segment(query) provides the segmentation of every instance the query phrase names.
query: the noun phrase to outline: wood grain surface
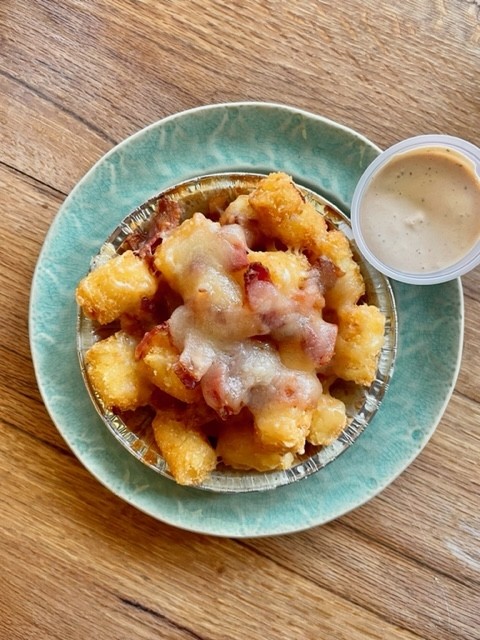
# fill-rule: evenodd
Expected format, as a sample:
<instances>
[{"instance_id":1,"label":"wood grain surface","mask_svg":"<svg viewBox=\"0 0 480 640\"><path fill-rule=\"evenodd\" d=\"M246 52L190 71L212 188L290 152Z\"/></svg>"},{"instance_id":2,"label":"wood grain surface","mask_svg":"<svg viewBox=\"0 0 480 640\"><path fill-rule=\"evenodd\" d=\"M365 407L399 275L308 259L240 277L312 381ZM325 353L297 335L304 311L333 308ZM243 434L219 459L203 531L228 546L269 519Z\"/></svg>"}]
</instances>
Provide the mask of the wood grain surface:
<instances>
[{"instance_id":1,"label":"wood grain surface","mask_svg":"<svg viewBox=\"0 0 480 640\"><path fill-rule=\"evenodd\" d=\"M38 391L29 350L27 314L31 279L42 243L59 206L77 181L111 147L139 129L167 115L198 105L243 100L280 102L312 111L356 129L382 147L418 133L445 132L480 144L480 3L476 0L355 0L336 2L305 0L173 1L140 0L0 0L0 198L2 217L0 240L0 514L0 636L1 640L54 639L310 639L479 640L480 628L480 269L464 276L465 318L464 355L456 389L434 436L413 464L377 498L330 524L294 535L248 540L221 539L180 531L140 513L104 489L73 456L47 414Z\"/></svg>"}]
</instances>

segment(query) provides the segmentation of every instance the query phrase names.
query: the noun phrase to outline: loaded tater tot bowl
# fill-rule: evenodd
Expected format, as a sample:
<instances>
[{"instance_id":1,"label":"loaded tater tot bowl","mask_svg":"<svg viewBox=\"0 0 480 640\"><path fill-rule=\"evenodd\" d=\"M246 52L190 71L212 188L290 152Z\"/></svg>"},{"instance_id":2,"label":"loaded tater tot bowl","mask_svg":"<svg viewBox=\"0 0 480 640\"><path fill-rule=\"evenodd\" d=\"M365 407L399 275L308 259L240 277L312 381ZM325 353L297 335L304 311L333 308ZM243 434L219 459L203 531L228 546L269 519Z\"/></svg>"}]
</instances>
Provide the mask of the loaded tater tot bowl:
<instances>
[{"instance_id":1,"label":"loaded tater tot bowl","mask_svg":"<svg viewBox=\"0 0 480 640\"><path fill-rule=\"evenodd\" d=\"M396 348L395 302L388 281L360 258L352 242L348 219L330 204L280 171L268 175L224 174L205 176L177 185L148 201L124 219L94 258L87 274L78 284L76 298L79 307L77 341L82 373L94 405L106 425L130 452L148 466L182 485L224 492L272 489L315 473L353 444L377 412L392 374Z\"/></svg>"}]
</instances>

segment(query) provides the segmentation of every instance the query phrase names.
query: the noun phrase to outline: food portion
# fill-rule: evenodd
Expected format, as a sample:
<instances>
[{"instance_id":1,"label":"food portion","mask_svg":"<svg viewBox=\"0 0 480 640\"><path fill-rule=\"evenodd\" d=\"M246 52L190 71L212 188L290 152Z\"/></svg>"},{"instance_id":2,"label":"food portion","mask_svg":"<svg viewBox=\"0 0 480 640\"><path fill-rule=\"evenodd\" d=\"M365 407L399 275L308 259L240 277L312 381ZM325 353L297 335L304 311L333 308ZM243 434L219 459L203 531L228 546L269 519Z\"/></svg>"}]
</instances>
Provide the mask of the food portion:
<instances>
[{"instance_id":1,"label":"food portion","mask_svg":"<svg viewBox=\"0 0 480 640\"><path fill-rule=\"evenodd\" d=\"M335 390L340 383L368 386L375 379L378 357L383 344L385 319L379 308L364 301L365 285L347 238L310 204L286 173L273 173L261 180L251 193L232 196L231 201L214 200L205 210L185 219L181 204L164 197L159 200L157 211L147 229L134 230L114 257L91 271L77 286L77 301L86 316L96 323L99 340L85 353L87 377L105 408L120 414L149 408L152 417L149 428L172 476L182 485L200 485L215 468L266 471L289 468L315 447L326 446L337 438L347 424L346 406Z\"/></svg>"}]
</instances>

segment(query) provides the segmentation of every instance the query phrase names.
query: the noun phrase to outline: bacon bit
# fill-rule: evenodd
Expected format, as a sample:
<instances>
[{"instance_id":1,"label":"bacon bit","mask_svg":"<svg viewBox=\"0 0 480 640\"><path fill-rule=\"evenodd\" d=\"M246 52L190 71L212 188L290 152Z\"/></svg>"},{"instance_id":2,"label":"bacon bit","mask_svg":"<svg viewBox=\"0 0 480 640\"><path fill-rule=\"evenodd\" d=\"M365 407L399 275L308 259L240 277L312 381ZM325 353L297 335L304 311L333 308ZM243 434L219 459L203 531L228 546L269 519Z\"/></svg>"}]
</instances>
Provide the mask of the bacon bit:
<instances>
[{"instance_id":1,"label":"bacon bit","mask_svg":"<svg viewBox=\"0 0 480 640\"><path fill-rule=\"evenodd\" d=\"M156 204L156 212L146 229L138 229L130 234L124 241L125 247L131 249L143 259L149 260L153 255L157 246L161 243L164 237L173 229L179 226L182 214L182 210L178 202L176 202L167 197L160 197Z\"/></svg>"},{"instance_id":2,"label":"bacon bit","mask_svg":"<svg viewBox=\"0 0 480 640\"><path fill-rule=\"evenodd\" d=\"M259 262L251 262L248 266L244 273L244 282L246 298L251 307L257 312L262 311L260 301L266 301L270 305L271 301L269 295L274 287L268 268Z\"/></svg>"},{"instance_id":3,"label":"bacon bit","mask_svg":"<svg viewBox=\"0 0 480 640\"><path fill-rule=\"evenodd\" d=\"M179 361L174 365L173 370L184 386L188 389L192 389L196 388L199 382L186 367L183 363Z\"/></svg>"},{"instance_id":4,"label":"bacon bit","mask_svg":"<svg viewBox=\"0 0 480 640\"><path fill-rule=\"evenodd\" d=\"M298 337L304 349L317 368L326 364L333 356L337 333L337 326L324 321L321 312L324 301L321 290L324 282L321 278L320 268L324 268L325 278L335 273L328 262L320 263L306 287L304 293L296 299L290 299L281 294L270 279L270 274L267 268L259 263L252 263L244 274L246 295L248 302L254 313L260 314L262 321L267 325L270 335L275 339ZM315 302L321 302L320 309L316 308Z\"/></svg>"},{"instance_id":5,"label":"bacon bit","mask_svg":"<svg viewBox=\"0 0 480 640\"><path fill-rule=\"evenodd\" d=\"M280 300L279 292L273 283L268 268L259 262L254 262L249 265L244 273L245 293L248 304L253 312L263 324L267 323L260 333L265 333L280 322L285 310L281 307L281 303L285 300Z\"/></svg>"},{"instance_id":6,"label":"bacon bit","mask_svg":"<svg viewBox=\"0 0 480 640\"><path fill-rule=\"evenodd\" d=\"M223 264L227 272L235 272L243 269L248 266L247 246L243 229L237 225L228 225L220 228L218 232L218 238L224 242L218 247L224 260Z\"/></svg>"},{"instance_id":7,"label":"bacon bit","mask_svg":"<svg viewBox=\"0 0 480 640\"><path fill-rule=\"evenodd\" d=\"M157 334L169 335L169 330L167 322L163 322L144 334L143 338L136 347L135 352L135 358L138 360L144 358Z\"/></svg>"},{"instance_id":8,"label":"bacon bit","mask_svg":"<svg viewBox=\"0 0 480 640\"><path fill-rule=\"evenodd\" d=\"M201 387L206 404L211 407L222 420L236 414L241 410L243 397L241 397L234 407L232 401L233 401L230 385L232 385L233 375L225 361L217 360L208 370L201 380Z\"/></svg>"},{"instance_id":9,"label":"bacon bit","mask_svg":"<svg viewBox=\"0 0 480 640\"><path fill-rule=\"evenodd\" d=\"M336 325L321 320L317 323L312 322L305 325L302 332L302 344L306 352L312 360L317 368L325 365L333 358L338 329Z\"/></svg>"},{"instance_id":10,"label":"bacon bit","mask_svg":"<svg viewBox=\"0 0 480 640\"><path fill-rule=\"evenodd\" d=\"M230 264L225 266L228 266L231 273L234 273L243 269L248 266L248 260L246 247L238 245L236 246L231 243L231 252L229 257L230 259Z\"/></svg>"},{"instance_id":11,"label":"bacon bit","mask_svg":"<svg viewBox=\"0 0 480 640\"><path fill-rule=\"evenodd\" d=\"M319 281L320 279L323 294L334 286L338 278L345 274L344 272L328 258L324 256L320 256L313 265L313 269L318 273Z\"/></svg>"},{"instance_id":12,"label":"bacon bit","mask_svg":"<svg viewBox=\"0 0 480 640\"><path fill-rule=\"evenodd\" d=\"M244 281L248 292L249 285L253 282L261 281L264 282L272 282L269 270L260 262L251 262L247 268L244 274Z\"/></svg>"}]
</instances>

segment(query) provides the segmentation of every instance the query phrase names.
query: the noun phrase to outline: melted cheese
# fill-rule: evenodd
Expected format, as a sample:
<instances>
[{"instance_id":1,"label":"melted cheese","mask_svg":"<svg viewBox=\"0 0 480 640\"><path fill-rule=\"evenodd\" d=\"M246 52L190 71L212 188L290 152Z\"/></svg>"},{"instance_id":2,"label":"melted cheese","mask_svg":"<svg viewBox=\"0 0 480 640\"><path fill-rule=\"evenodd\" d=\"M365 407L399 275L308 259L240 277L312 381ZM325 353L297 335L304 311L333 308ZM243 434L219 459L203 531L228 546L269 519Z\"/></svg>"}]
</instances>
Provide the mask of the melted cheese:
<instances>
[{"instance_id":1,"label":"melted cheese","mask_svg":"<svg viewBox=\"0 0 480 640\"><path fill-rule=\"evenodd\" d=\"M332 357L337 328L322 319L323 300L321 276L302 254L291 252L249 252L242 228L236 224L221 225L205 218L202 214L196 214L167 237L155 253L155 264L172 287L183 296L184 303L174 311L168 322L171 339L180 354L176 372L187 386L200 385L206 403L222 417L237 414L246 406L263 419L263 407L270 407L300 415L305 426L322 390L315 371ZM286 340L295 341L312 362L311 368L293 369L283 363L275 343ZM298 440L289 436L284 443Z\"/></svg>"}]
</instances>

